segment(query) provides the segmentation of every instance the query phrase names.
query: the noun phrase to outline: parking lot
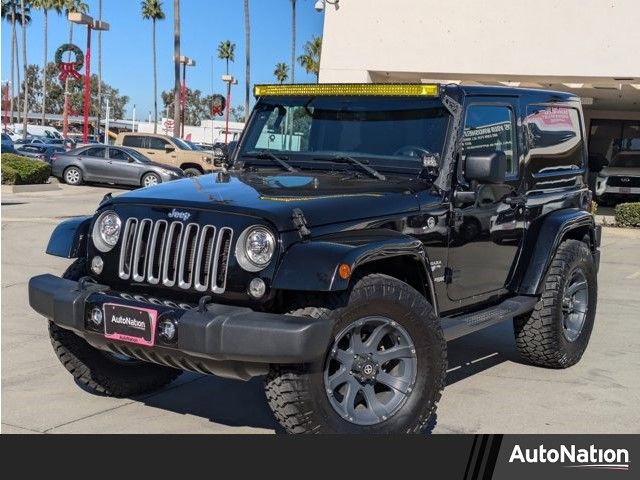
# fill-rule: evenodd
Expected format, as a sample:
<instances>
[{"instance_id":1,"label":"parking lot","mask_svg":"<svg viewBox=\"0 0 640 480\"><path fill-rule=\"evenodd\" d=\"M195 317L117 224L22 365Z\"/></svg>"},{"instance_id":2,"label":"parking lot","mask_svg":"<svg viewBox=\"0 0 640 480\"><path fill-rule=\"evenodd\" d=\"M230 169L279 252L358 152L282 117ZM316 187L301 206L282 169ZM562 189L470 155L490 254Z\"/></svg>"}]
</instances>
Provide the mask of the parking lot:
<instances>
[{"instance_id":1,"label":"parking lot","mask_svg":"<svg viewBox=\"0 0 640 480\"><path fill-rule=\"evenodd\" d=\"M188 373L167 388L152 395L129 399L115 399L91 395L81 389L59 363L51 348L46 330L46 321L28 308L27 283L31 276L43 273L61 274L70 261L44 255L47 240L55 225L67 217L92 213L105 192L121 193L115 188L73 187L62 185L59 190L16 194L3 187L2 198L2 433L277 433L278 428L266 404L260 378L246 383ZM640 230L605 228L603 238L597 318L589 347L578 366L562 371L537 368L522 364L516 351L510 321L450 343L448 384L438 409L438 421L433 433L631 433L640 431L640 329Z\"/></svg>"}]
</instances>

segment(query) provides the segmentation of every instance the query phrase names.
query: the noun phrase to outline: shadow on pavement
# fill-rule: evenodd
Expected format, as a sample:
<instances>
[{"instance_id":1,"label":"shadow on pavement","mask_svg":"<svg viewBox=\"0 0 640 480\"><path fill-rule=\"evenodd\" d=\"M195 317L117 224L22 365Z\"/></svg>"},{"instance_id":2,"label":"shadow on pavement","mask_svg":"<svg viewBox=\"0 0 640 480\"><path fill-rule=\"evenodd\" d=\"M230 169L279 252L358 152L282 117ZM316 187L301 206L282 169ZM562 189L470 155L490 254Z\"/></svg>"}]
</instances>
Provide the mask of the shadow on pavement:
<instances>
[{"instance_id":1,"label":"shadow on pavement","mask_svg":"<svg viewBox=\"0 0 640 480\"><path fill-rule=\"evenodd\" d=\"M516 348L512 322L508 320L470 335L455 340L448 343L448 370L446 384L451 385L491 368L506 361L517 363L523 363Z\"/></svg>"},{"instance_id":2,"label":"shadow on pavement","mask_svg":"<svg viewBox=\"0 0 640 480\"><path fill-rule=\"evenodd\" d=\"M237 427L242 426L273 430L280 434L281 430L273 416L265 398L263 378L255 378L247 382L232 380L216 377L185 373L177 385L140 400L146 405L182 414L197 416L218 424Z\"/></svg>"}]
</instances>

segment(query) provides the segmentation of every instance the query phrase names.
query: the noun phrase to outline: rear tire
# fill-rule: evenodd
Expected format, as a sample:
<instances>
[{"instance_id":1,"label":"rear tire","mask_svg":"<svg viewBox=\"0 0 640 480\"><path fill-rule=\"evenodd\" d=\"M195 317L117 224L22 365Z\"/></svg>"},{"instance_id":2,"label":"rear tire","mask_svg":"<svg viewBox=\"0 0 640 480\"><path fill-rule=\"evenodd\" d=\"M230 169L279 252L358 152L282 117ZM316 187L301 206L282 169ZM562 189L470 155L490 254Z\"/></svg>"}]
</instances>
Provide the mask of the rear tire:
<instances>
[{"instance_id":1,"label":"rear tire","mask_svg":"<svg viewBox=\"0 0 640 480\"><path fill-rule=\"evenodd\" d=\"M195 168L188 168L184 170L184 173L186 177L196 177L202 175L202 172L199 170Z\"/></svg>"},{"instance_id":2,"label":"rear tire","mask_svg":"<svg viewBox=\"0 0 640 480\"><path fill-rule=\"evenodd\" d=\"M64 170L63 174L63 178L65 182L69 185L77 186L83 184L83 178L82 171L78 167L72 166Z\"/></svg>"},{"instance_id":3,"label":"rear tire","mask_svg":"<svg viewBox=\"0 0 640 480\"><path fill-rule=\"evenodd\" d=\"M73 376L77 382L81 384L91 393L117 397L130 397L157 390L172 382L180 375L182 371L167 367L126 358L115 357L107 352L103 352L93 347L83 339L72 332L49 322L49 334L54 351L62 364ZM77 280L87 274L87 261L82 258L75 261L63 274L63 278Z\"/></svg>"},{"instance_id":4,"label":"rear tire","mask_svg":"<svg viewBox=\"0 0 640 480\"><path fill-rule=\"evenodd\" d=\"M591 252L585 243L575 240L567 240L560 244L553 258L545 279L541 297L531 314L513 319L517 347L524 358L534 365L551 368L567 368L577 363L581 358L588 345L595 318L597 299L597 277Z\"/></svg>"},{"instance_id":5,"label":"rear tire","mask_svg":"<svg viewBox=\"0 0 640 480\"><path fill-rule=\"evenodd\" d=\"M274 415L288 433L420 433L435 420L435 411L443 389L446 370L446 346L441 327L432 308L423 296L407 284L386 275L372 274L357 281L348 294L319 297L307 302L308 306L291 312L292 315L305 315L317 318L326 318L334 323L334 344L330 346L326 356L311 364L297 365L274 365L266 380L266 396ZM371 350L354 356L367 342L374 346Z\"/></svg>"}]
</instances>

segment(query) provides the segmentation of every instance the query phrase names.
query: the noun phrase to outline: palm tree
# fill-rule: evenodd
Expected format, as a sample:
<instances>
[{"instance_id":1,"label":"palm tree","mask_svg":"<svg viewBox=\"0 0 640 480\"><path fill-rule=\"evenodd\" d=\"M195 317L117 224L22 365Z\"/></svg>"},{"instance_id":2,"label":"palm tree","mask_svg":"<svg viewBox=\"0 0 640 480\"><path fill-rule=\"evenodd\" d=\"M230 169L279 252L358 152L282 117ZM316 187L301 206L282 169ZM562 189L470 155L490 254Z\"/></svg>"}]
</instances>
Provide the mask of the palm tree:
<instances>
[{"instance_id":1,"label":"palm tree","mask_svg":"<svg viewBox=\"0 0 640 480\"><path fill-rule=\"evenodd\" d=\"M158 112L157 103L157 74L156 29L156 21L165 19L165 15L162 9L162 2L158 0L143 0L141 4L142 8L142 15L144 20L152 20L152 33L153 55L153 82L154 86L153 90L154 100L154 133L157 133Z\"/></svg>"},{"instance_id":2,"label":"palm tree","mask_svg":"<svg viewBox=\"0 0 640 480\"><path fill-rule=\"evenodd\" d=\"M282 62L278 63L277 63L274 71L274 75L279 83L281 84L285 82L288 78L290 76L288 75L289 67L286 63Z\"/></svg>"},{"instance_id":3,"label":"palm tree","mask_svg":"<svg viewBox=\"0 0 640 480\"><path fill-rule=\"evenodd\" d=\"M316 77L316 81L318 81L320 63L322 43L322 37L318 36L313 36L311 40L304 45L304 54L298 57L298 61L307 73L313 73Z\"/></svg>"},{"instance_id":4,"label":"palm tree","mask_svg":"<svg viewBox=\"0 0 640 480\"><path fill-rule=\"evenodd\" d=\"M46 124L45 123L47 92L47 68L46 68L48 61L48 14L49 10L55 10L58 14L62 13L65 4L64 0L31 0L30 2L33 8L42 10L44 15L44 54L42 71L43 71L42 115L41 117L42 125Z\"/></svg>"},{"instance_id":5,"label":"palm tree","mask_svg":"<svg viewBox=\"0 0 640 480\"><path fill-rule=\"evenodd\" d=\"M180 25L180 0L174 0L174 96L173 100L174 108L174 136L179 137L181 130L180 95L181 84L180 75L180 42L181 38Z\"/></svg>"},{"instance_id":6,"label":"palm tree","mask_svg":"<svg viewBox=\"0 0 640 480\"><path fill-rule=\"evenodd\" d=\"M249 0L244 0L244 11L245 33L245 47L246 57L245 80L245 113L247 116L249 111L250 93L250 28L249 5Z\"/></svg>"},{"instance_id":7,"label":"palm tree","mask_svg":"<svg viewBox=\"0 0 640 480\"><path fill-rule=\"evenodd\" d=\"M25 0L20 0L22 21L21 25L22 33L22 51L24 74L24 84L23 107L23 137L26 141L27 136L28 112L29 81L28 83L27 78L28 74L27 53L26 32L27 24L24 20L26 15Z\"/></svg>"},{"instance_id":8,"label":"palm tree","mask_svg":"<svg viewBox=\"0 0 640 480\"><path fill-rule=\"evenodd\" d=\"M25 5L24 14L19 5L20 0L2 0L2 17L11 23L12 28L10 77L11 82L10 110L12 118L14 111L14 97L15 95L14 88L17 89L17 123L20 123L20 101L21 97L20 86L20 71L18 51L18 45L16 24L29 24L31 20L29 6Z\"/></svg>"},{"instance_id":9,"label":"palm tree","mask_svg":"<svg viewBox=\"0 0 640 480\"><path fill-rule=\"evenodd\" d=\"M235 47L236 45L229 40L224 40L226 41L221 41L217 48L218 58L226 61L226 74L229 75L229 62L235 62Z\"/></svg>"},{"instance_id":10,"label":"palm tree","mask_svg":"<svg viewBox=\"0 0 640 480\"><path fill-rule=\"evenodd\" d=\"M290 0L292 9L292 34L291 67L291 83L295 83L295 72L296 50L296 0Z\"/></svg>"}]
</instances>

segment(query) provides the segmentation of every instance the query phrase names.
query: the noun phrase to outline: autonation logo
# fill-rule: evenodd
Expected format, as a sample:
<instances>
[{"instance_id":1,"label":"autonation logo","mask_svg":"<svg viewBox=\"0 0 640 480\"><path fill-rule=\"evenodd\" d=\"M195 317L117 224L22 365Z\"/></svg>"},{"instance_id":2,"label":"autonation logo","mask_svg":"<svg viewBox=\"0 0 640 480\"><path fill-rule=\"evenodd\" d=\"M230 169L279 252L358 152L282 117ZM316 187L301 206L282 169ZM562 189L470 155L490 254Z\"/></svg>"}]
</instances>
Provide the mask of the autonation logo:
<instances>
[{"instance_id":1,"label":"autonation logo","mask_svg":"<svg viewBox=\"0 0 640 480\"><path fill-rule=\"evenodd\" d=\"M522 449L519 445L515 445L509 459L509 463L561 463L563 467L572 468L599 469L610 470L629 470L630 465L629 456L629 451L626 449L604 449L598 448L594 445L590 445L589 448L579 448L574 445L566 446L562 445L558 448L546 448L544 444L532 449L528 448Z\"/></svg>"}]
</instances>

